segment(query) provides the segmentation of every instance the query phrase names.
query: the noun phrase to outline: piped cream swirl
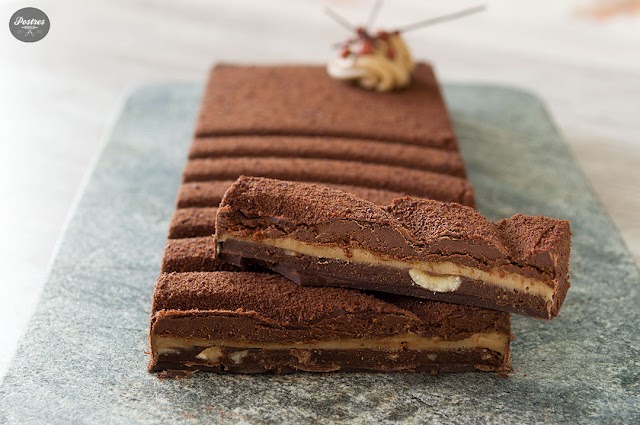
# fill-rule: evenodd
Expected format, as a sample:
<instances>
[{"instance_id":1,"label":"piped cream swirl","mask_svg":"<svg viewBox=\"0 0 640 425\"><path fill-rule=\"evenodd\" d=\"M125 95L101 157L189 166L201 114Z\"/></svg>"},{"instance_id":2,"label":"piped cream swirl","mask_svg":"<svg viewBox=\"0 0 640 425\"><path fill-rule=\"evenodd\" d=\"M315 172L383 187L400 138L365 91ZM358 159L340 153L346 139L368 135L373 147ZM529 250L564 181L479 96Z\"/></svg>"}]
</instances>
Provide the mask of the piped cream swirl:
<instances>
[{"instance_id":1,"label":"piped cream swirl","mask_svg":"<svg viewBox=\"0 0 640 425\"><path fill-rule=\"evenodd\" d=\"M411 80L411 74L414 68L415 64L407 46L399 33L393 33L367 40L358 39L350 41L346 46L341 56L329 62L327 66L328 73L331 77L342 80L356 81L362 87L373 90L387 91L408 86ZM369 43L368 50L363 53L363 43Z\"/></svg>"}]
</instances>

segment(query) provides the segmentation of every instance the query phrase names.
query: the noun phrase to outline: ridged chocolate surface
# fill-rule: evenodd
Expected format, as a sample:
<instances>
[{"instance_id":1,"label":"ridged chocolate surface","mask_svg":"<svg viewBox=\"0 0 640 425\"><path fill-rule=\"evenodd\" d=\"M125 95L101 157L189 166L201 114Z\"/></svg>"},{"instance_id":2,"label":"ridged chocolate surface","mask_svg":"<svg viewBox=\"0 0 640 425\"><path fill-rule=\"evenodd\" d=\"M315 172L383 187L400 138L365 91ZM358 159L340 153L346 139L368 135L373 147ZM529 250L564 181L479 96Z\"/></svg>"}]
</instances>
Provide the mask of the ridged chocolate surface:
<instances>
[{"instance_id":1,"label":"ridged chocolate surface","mask_svg":"<svg viewBox=\"0 0 640 425\"><path fill-rule=\"evenodd\" d=\"M215 234L215 224L217 208L209 207L211 208L193 208L177 209L171 218L168 239L192 238L196 237L209 236Z\"/></svg>"},{"instance_id":2,"label":"ridged chocolate surface","mask_svg":"<svg viewBox=\"0 0 640 425\"><path fill-rule=\"evenodd\" d=\"M187 163L183 177L185 182L221 180L235 179L243 175L247 175L288 180L353 185L399 192L415 196L432 198L444 201L450 201L472 206L474 202L471 186L468 181L462 178L401 167L338 160L295 158L243 158L193 159Z\"/></svg>"},{"instance_id":3,"label":"ridged chocolate surface","mask_svg":"<svg viewBox=\"0 0 640 425\"><path fill-rule=\"evenodd\" d=\"M213 236L208 236L204 237L199 237L179 239L170 239L165 246L162 263L162 272L186 272L199 271L203 272L216 271L240 271L241 267L232 265L215 258L216 248L215 240Z\"/></svg>"},{"instance_id":4,"label":"ridged chocolate surface","mask_svg":"<svg viewBox=\"0 0 640 425\"><path fill-rule=\"evenodd\" d=\"M435 75L429 65L422 63L416 67L411 86L404 90L384 93L369 91L329 78L324 66L246 66L218 65L213 70L203 98L201 110L196 132L197 136L226 135L312 135L384 140L452 150L457 149L453 130Z\"/></svg>"},{"instance_id":5,"label":"ridged chocolate surface","mask_svg":"<svg viewBox=\"0 0 640 425\"><path fill-rule=\"evenodd\" d=\"M462 158L458 152L392 143L388 143L354 139L319 137L275 136L220 136L196 138L190 149L189 158L258 157L273 157L286 158L290 157L305 158L336 159L399 166L463 177L465 173Z\"/></svg>"},{"instance_id":6,"label":"ridged chocolate surface","mask_svg":"<svg viewBox=\"0 0 640 425\"><path fill-rule=\"evenodd\" d=\"M217 207L227 189L233 184L234 180L220 180L222 181L194 182L184 183L180 186L177 198L177 208L210 207Z\"/></svg>"}]
</instances>

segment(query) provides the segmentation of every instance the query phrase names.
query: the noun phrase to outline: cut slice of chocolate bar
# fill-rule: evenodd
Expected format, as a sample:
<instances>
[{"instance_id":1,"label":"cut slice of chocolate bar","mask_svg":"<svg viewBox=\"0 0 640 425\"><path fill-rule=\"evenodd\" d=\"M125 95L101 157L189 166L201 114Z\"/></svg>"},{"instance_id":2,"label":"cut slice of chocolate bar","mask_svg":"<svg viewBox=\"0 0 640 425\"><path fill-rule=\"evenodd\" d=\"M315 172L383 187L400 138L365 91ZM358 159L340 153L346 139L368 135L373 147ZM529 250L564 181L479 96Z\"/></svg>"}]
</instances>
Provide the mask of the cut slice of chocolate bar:
<instances>
[{"instance_id":1,"label":"cut slice of chocolate bar","mask_svg":"<svg viewBox=\"0 0 640 425\"><path fill-rule=\"evenodd\" d=\"M160 275L155 288L150 331L151 357L148 370L203 370L248 373L324 372L341 371L410 372L510 371L510 318L508 313L391 295L372 296L350 289L301 287L277 275L242 272L201 272L197 273L166 273Z\"/></svg>"},{"instance_id":2,"label":"cut slice of chocolate bar","mask_svg":"<svg viewBox=\"0 0 640 425\"><path fill-rule=\"evenodd\" d=\"M218 257L225 261L265 266L302 285L329 285L387 292L512 312L547 319L556 317L569 287L570 226L566 220L518 215L492 223L471 208L456 204L407 197L395 199L393 204L382 207L338 190L311 184L242 177L227 191L219 208L216 223Z\"/></svg>"}]
</instances>

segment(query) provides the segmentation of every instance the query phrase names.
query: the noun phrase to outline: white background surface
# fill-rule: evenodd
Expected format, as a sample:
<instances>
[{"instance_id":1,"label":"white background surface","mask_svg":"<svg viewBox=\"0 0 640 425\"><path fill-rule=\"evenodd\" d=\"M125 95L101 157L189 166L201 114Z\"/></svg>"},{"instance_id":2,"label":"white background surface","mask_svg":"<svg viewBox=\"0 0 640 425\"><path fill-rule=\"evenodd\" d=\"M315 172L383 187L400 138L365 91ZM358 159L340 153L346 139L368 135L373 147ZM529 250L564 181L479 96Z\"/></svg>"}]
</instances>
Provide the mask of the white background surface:
<instances>
[{"instance_id":1,"label":"white background surface","mask_svg":"<svg viewBox=\"0 0 640 425\"><path fill-rule=\"evenodd\" d=\"M241 1L191 0L181 1L95 0L17 2L0 0L0 374L1 378L40 293L52 252L91 162L96 157L126 93L138 85L164 81L203 81L210 65L215 62L323 62L334 54L329 45L344 38L345 32L321 12L325 2L307 0ZM490 10L479 15L406 35L416 57L434 62L441 80L480 82L514 85L533 91L546 100L580 164L638 261L640 257L640 50L640 15L622 15L599 21L578 12L597 0L552 2L501 0L486 2ZM388 28L478 4L466 1L393 0L384 5L377 23ZM12 38L6 25L14 11L27 6L38 7L48 14L52 28L44 40L29 45ZM333 1L327 2L353 22L364 21L372 0Z\"/></svg>"}]
</instances>

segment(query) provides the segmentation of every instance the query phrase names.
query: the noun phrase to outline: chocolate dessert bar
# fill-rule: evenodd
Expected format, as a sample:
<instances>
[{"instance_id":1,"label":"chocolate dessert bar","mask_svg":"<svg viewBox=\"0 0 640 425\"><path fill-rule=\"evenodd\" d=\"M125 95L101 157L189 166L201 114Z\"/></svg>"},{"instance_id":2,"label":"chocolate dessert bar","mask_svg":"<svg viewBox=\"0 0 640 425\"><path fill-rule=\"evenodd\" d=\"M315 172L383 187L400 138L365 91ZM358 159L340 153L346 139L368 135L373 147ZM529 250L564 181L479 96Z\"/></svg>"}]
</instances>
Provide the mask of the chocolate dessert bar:
<instances>
[{"instance_id":1,"label":"chocolate dessert bar","mask_svg":"<svg viewBox=\"0 0 640 425\"><path fill-rule=\"evenodd\" d=\"M506 372L510 370L510 321L508 313L391 295L372 296L350 289L301 287L277 275L243 272L212 272L208 273L164 273L159 276L154 293L150 335L151 357L148 370L204 370L246 373L331 372L454 372L478 370Z\"/></svg>"},{"instance_id":2,"label":"chocolate dessert bar","mask_svg":"<svg viewBox=\"0 0 640 425\"><path fill-rule=\"evenodd\" d=\"M327 77L325 66L246 66L218 65L213 69L204 95L196 132L196 137L227 135L274 135L340 137L394 142L452 150L457 149L454 133L440 89L432 69L428 64L419 63L414 72L411 86L404 90L385 93L372 93Z\"/></svg>"},{"instance_id":3,"label":"chocolate dessert bar","mask_svg":"<svg viewBox=\"0 0 640 425\"><path fill-rule=\"evenodd\" d=\"M569 286L570 228L566 220L518 215L492 223L475 210L458 204L406 197L395 199L393 204L382 207L347 193L318 185L242 176L226 193L218 211L216 229L218 259L237 264L258 264L269 268L302 285L331 285L393 293L501 310L547 319L557 316Z\"/></svg>"},{"instance_id":4,"label":"chocolate dessert bar","mask_svg":"<svg viewBox=\"0 0 640 425\"><path fill-rule=\"evenodd\" d=\"M419 65L414 85L393 93L369 93L328 78L323 66L265 67L220 66L213 71L204 97L200 117L179 193L162 262L162 271L155 289L150 336L151 350L150 370L204 370L237 372L354 371L420 371L509 370L509 314L501 312L452 305L389 294L368 295L353 289L322 287L302 287L276 274L251 272L268 270L259 264L234 264L216 257L215 219L222 196L241 174L310 182L353 194L379 205L389 205L394 198L410 195L474 205L473 194L438 85L429 65Z\"/></svg>"}]
</instances>

